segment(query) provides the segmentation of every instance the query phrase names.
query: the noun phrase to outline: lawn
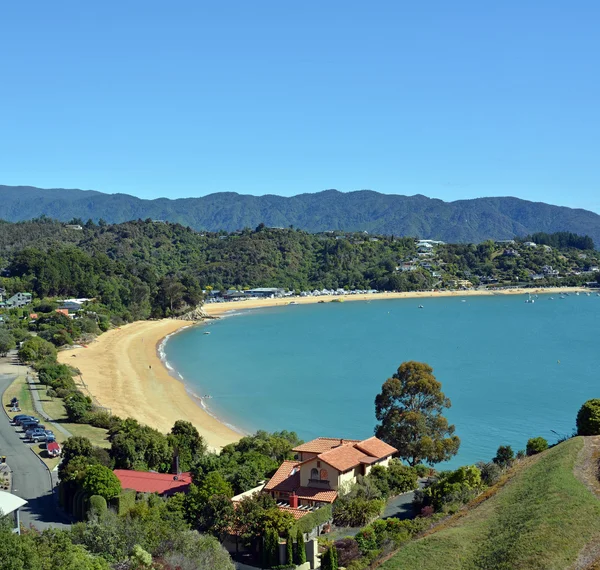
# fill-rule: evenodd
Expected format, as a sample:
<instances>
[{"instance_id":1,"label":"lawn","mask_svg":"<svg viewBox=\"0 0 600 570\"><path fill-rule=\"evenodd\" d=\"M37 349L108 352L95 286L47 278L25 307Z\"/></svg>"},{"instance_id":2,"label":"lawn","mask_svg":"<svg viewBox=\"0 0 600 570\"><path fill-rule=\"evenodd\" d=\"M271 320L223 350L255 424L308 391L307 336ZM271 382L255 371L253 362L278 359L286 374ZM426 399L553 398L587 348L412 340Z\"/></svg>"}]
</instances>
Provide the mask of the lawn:
<instances>
[{"instance_id":1,"label":"lawn","mask_svg":"<svg viewBox=\"0 0 600 570\"><path fill-rule=\"evenodd\" d=\"M93 445L106 448L110 447L110 443L107 439L107 430L100 428L94 427L88 424L77 424L68 422L67 417L62 399L48 396L46 392L46 387L40 384L36 384L39 390L40 401L45 412L58 423L74 435L79 436L87 437ZM57 439L67 439L60 431L57 435Z\"/></svg>"},{"instance_id":2,"label":"lawn","mask_svg":"<svg viewBox=\"0 0 600 570\"><path fill-rule=\"evenodd\" d=\"M573 475L573 467L579 451L583 445L583 439L579 437L564 442L526 463L498 493L459 519L452 525L406 545L392 558L381 566L381 570L495 569L502 570L549 569L565 569L576 560L579 552L585 545L600 536L600 501Z\"/></svg>"}]
</instances>

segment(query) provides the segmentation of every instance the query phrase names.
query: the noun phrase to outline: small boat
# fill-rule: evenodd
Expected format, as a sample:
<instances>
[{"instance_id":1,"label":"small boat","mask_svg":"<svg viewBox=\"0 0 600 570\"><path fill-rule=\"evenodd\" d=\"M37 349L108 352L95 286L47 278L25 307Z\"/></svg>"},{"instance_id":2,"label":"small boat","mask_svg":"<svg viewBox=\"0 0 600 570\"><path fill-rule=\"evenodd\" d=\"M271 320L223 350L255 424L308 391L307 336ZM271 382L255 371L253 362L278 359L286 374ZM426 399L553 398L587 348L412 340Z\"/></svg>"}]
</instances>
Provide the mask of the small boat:
<instances>
[{"instance_id":1,"label":"small boat","mask_svg":"<svg viewBox=\"0 0 600 570\"><path fill-rule=\"evenodd\" d=\"M549 300L554 300L554 297L550 297Z\"/></svg>"},{"instance_id":2,"label":"small boat","mask_svg":"<svg viewBox=\"0 0 600 570\"><path fill-rule=\"evenodd\" d=\"M417 308L422 309L425 307L423 305L418 305L420 306Z\"/></svg>"},{"instance_id":3,"label":"small boat","mask_svg":"<svg viewBox=\"0 0 600 570\"><path fill-rule=\"evenodd\" d=\"M209 331L204 331L203 334L205 335L209 335L212 333Z\"/></svg>"},{"instance_id":4,"label":"small boat","mask_svg":"<svg viewBox=\"0 0 600 570\"><path fill-rule=\"evenodd\" d=\"M586 291L586 296L589 297L591 296L591 293L587 292Z\"/></svg>"},{"instance_id":5,"label":"small boat","mask_svg":"<svg viewBox=\"0 0 600 570\"><path fill-rule=\"evenodd\" d=\"M529 303L535 303L535 299L532 299L530 293L528 297L528 299L524 302Z\"/></svg>"},{"instance_id":6,"label":"small boat","mask_svg":"<svg viewBox=\"0 0 600 570\"><path fill-rule=\"evenodd\" d=\"M462 299L461 302L465 303L466 301L466 299Z\"/></svg>"},{"instance_id":7,"label":"small boat","mask_svg":"<svg viewBox=\"0 0 600 570\"><path fill-rule=\"evenodd\" d=\"M292 301L287 304L289 305L297 305L298 303L294 301Z\"/></svg>"},{"instance_id":8,"label":"small boat","mask_svg":"<svg viewBox=\"0 0 600 570\"><path fill-rule=\"evenodd\" d=\"M579 292L576 292L575 295L578 296L579 296Z\"/></svg>"}]
</instances>

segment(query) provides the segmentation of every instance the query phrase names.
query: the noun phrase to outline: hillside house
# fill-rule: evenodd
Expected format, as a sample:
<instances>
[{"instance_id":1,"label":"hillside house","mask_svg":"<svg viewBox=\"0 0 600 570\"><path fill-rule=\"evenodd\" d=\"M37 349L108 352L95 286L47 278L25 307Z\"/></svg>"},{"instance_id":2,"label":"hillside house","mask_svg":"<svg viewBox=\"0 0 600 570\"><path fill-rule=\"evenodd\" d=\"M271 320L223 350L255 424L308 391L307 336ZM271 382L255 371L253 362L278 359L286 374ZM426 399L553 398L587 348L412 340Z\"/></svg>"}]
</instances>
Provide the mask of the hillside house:
<instances>
[{"instance_id":1,"label":"hillside house","mask_svg":"<svg viewBox=\"0 0 600 570\"><path fill-rule=\"evenodd\" d=\"M397 453L396 449L375 437L368 438L364 441L321 437L292 449L298 455L296 460L284 462L265 486L263 492L270 494L283 509L309 509L333 503L337 497L340 487L355 483L359 475L368 475L373 465L386 466L393 455Z\"/></svg>"},{"instance_id":2,"label":"hillside house","mask_svg":"<svg viewBox=\"0 0 600 570\"><path fill-rule=\"evenodd\" d=\"M113 471L119 480L123 489L131 489L141 493L156 493L162 496L168 496L178 492L187 492L192 481L190 472L177 474L138 471L122 469L116 469Z\"/></svg>"},{"instance_id":3,"label":"hillside house","mask_svg":"<svg viewBox=\"0 0 600 570\"><path fill-rule=\"evenodd\" d=\"M5 305L8 308L18 308L26 306L32 302L32 294L24 292L19 292L6 300Z\"/></svg>"}]
</instances>

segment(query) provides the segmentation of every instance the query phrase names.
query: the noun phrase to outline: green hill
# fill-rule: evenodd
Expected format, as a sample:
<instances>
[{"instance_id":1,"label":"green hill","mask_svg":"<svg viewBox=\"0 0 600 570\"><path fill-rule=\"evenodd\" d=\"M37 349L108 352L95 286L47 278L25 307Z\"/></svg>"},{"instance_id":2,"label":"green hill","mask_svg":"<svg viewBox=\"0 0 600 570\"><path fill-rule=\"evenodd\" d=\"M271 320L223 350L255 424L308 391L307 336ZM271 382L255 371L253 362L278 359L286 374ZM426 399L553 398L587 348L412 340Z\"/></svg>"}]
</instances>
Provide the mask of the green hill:
<instances>
[{"instance_id":1,"label":"green hill","mask_svg":"<svg viewBox=\"0 0 600 570\"><path fill-rule=\"evenodd\" d=\"M381 570L427 570L480 569L491 570L540 569L548 570L569 568L576 561L581 550L589 543L600 539L600 500L574 476L574 467L584 443L583 438L579 437L567 441L529 460L498 493L446 527L423 538L407 544L396 555L381 566Z\"/></svg>"},{"instance_id":2,"label":"green hill","mask_svg":"<svg viewBox=\"0 0 600 570\"><path fill-rule=\"evenodd\" d=\"M334 230L353 231L436 239L454 243L475 243L490 239L506 239L538 232L551 233L565 231L591 236L595 243L600 243L600 216L592 212L526 201L511 197L484 198L448 202L419 195L410 196L388 195L366 190L344 193L333 190L287 197L271 195L254 196L231 193L217 193L198 198L144 200L124 194L110 194L72 189L42 189L31 187L0 186L0 220L21 221L44 215L63 221L73 218L104 220L111 223L119 223L139 218L171 221L203 231L233 231L247 227L254 228L262 222L271 227L295 227L311 232Z\"/></svg>"}]
</instances>

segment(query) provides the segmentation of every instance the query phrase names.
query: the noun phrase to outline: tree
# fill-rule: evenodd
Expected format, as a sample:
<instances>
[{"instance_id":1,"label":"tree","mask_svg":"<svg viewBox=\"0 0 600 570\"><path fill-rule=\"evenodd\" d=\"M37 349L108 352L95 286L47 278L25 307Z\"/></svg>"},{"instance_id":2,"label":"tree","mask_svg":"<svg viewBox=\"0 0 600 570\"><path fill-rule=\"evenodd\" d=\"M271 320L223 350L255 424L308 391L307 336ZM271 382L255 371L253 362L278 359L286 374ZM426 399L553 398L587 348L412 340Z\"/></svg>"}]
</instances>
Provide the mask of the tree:
<instances>
[{"instance_id":1,"label":"tree","mask_svg":"<svg viewBox=\"0 0 600 570\"><path fill-rule=\"evenodd\" d=\"M18 352L18 355L21 361L28 362L34 362L46 359L51 360L56 360L57 351L53 344L39 337L32 337L25 341Z\"/></svg>"},{"instance_id":2,"label":"tree","mask_svg":"<svg viewBox=\"0 0 600 570\"><path fill-rule=\"evenodd\" d=\"M286 539L286 561L285 563L290 566L294 565L293 564L294 556L294 551L293 540L291 534L288 532Z\"/></svg>"},{"instance_id":3,"label":"tree","mask_svg":"<svg viewBox=\"0 0 600 570\"><path fill-rule=\"evenodd\" d=\"M493 462L503 468L509 467L512 463L514 459L514 453L511 446L499 446L496 455L493 459Z\"/></svg>"},{"instance_id":4,"label":"tree","mask_svg":"<svg viewBox=\"0 0 600 570\"><path fill-rule=\"evenodd\" d=\"M424 461L431 464L447 460L457 453L461 441L454 433L455 429L442 415L443 410L450 407L451 403L441 390L441 383L436 380L431 367L423 363L411 361L402 364L394 375L383 384L382 392L375 398L376 416L379 423L375 430L376 436L398 449L400 457L413 466Z\"/></svg>"},{"instance_id":5,"label":"tree","mask_svg":"<svg viewBox=\"0 0 600 570\"><path fill-rule=\"evenodd\" d=\"M306 563L306 550L304 538L304 535L300 529L297 529L296 542L295 559L294 561L296 565L300 565Z\"/></svg>"},{"instance_id":6,"label":"tree","mask_svg":"<svg viewBox=\"0 0 600 570\"><path fill-rule=\"evenodd\" d=\"M206 452L207 448L205 441L199 434L198 430L189 422L181 420L177 420L168 436L168 440L177 455L179 463L179 469L184 472L189 471L195 461L198 457Z\"/></svg>"},{"instance_id":7,"label":"tree","mask_svg":"<svg viewBox=\"0 0 600 570\"><path fill-rule=\"evenodd\" d=\"M337 551L334 544L322 555L321 564L321 570L338 570L338 566Z\"/></svg>"},{"instance_id":8,"label":"tree","mask_svg":"<svg viewBox=\"0 0 600 570\"><path fill-rule=\"evenodd\" d=\"M527 441L526 450L526 455L529 456L536 454L548 449L548 443L546 439L542 437L535 437L537 438L532 438Z\"/></svg>"},{"instance_id":9,"label":"tree","mask_svg":"<svg viewBox=\"0 0 600 570\"><path fill-rule=\"evenodd\" d=\"M584 436L595 435L600 435L600 399L590 399L584 403L578 412L576 422L578 435Z\"/></svg>"},{"instance_id":10,"label":"tree","mask_svg":"<svg viewBox=\"0 0 600 570\"><path fill-rule=\"evenodd\" d=\"M16 347L16 343L15 339L12 334L8 331L4 329L0 329L0 355L5 357L8 352Z\"/></svg>"},{"instance_id":11,"label":"tree","mask_svg":"<svg viewBox=\"0 0 600 570\"><path fill-rule=\"evenodd\" d=\"M82 486L87 493L91 495L99 495L108 501L119 495L122 489L120 481L114 473L108 468L98 464L89 466L84 477Z\"/></svg>"}]
</instances>

